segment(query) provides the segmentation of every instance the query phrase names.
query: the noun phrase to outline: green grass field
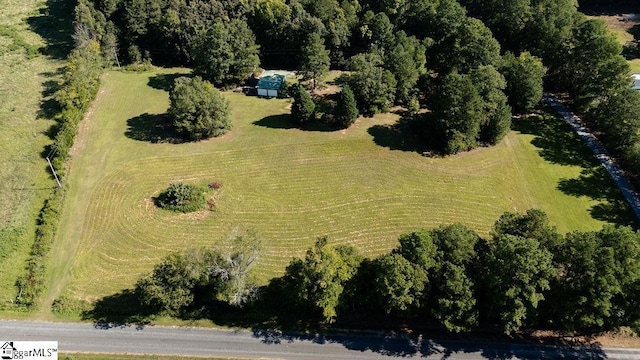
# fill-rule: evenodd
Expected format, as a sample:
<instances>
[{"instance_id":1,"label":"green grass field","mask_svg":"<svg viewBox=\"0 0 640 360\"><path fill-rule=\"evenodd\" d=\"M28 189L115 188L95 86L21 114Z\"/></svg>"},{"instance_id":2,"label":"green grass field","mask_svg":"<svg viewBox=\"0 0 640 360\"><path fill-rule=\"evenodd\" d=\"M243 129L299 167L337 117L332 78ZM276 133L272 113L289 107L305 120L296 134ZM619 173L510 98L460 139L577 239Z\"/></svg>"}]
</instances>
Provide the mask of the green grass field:
<instances>
[{"instance_id":1,"label":"green grass field","mask_svg":"<svg viewBox=\"0 0 640 360\"><path fill-rule=\"evenodd\" d=\"M153 142L157 123L168 106L168 93L161 88L176 70L161 70L157 73L106 72L101 90L80 130L67 182L70 187L59 232L52 254L48 302L63 293L91 301L132 286L138 277L149 270L169 252L192 246L221 245L234 226L255 229L264 238L264 252L256 268L259 282L281 274L292 257L302 255L318 236L329 235L331 243L353 244L369 257L391 250L400 233L460 221L486 236L497 217L505 211L522 211L534 207L545 210L561 232L599 229L605 221L628 222L628 213L612 185L589 158L584 146L559 119L549 116L519 120L514 130L497 146L446 158L429 158L416 151L391 150L384 129L398 120L398 115L388 114L359 120L348 130L331 132L298 130L288 123L288 100L256 98L230 92L225 93L233 108L234 129L223 137L195 143L175 144ZM174 180L204 184L217 180L223 185L216 197L216 210L181 215L156 208L151 199Z\"/></svg>"},{"instance_id":2,"label":"green grass field","mask_svg":"<svg viewBox=\"0 0 640 360\"><path fill-rule=\"evenodd\" d=\"M0 143L2 147L0 154L0 309L11 302L16 294L15 284L16 278L24 273L25 261L29 253L35 230L35 219L44 199L51 190L53 184L47 172L47 165L41 154L50 141L45 134L53 123L50 119L49 106L53 86L59 78L57 71L63 64L65 46L59 46L56 52L50 52L49 46L63 40L66 28L57 26L62 6L53 6L50 11L43 0L0 0ZM65 1L49 0L49 4L63 5Z\"/></svg>"}]
</instances>

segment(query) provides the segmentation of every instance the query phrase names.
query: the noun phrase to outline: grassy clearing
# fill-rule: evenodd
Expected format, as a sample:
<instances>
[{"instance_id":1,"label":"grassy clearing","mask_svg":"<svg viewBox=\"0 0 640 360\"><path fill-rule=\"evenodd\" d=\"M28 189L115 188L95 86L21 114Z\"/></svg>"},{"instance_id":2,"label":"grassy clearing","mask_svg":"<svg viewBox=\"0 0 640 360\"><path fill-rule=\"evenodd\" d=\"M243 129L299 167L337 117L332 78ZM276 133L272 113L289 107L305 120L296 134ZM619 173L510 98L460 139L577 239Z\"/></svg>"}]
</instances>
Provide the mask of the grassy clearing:
<instances>
[{"instance_id":1,"label":"grassy clearing","mask_svg":"<svg viewBox=\"0 0 640 360\"><path fill-rule=\"evenodd\" d=\"M264 254L257 267L261 283L280 274L293 256L301 256L318 236L328 234L332 242L354 244L370 257L388 251L401 233L422 227L429 228L445 223L462 222L486 236L494 220L505 211L523 211L534 206L545 210L561 231L599 229L605 220L623 222L626 213L613 189L606 198L587 191L594 180L601 191L613 185L605 178L598 178L597 165L583 158L585 149L560 120L550 116L522 120L500 145L448 158L428 158L414 151L391 150L382 131L372 136L369 129L376 124L383 128L399 119L390 113L358 121L350 130L332 132L304 131L290 127L287 100L255 98L235 93L224 93L233 106L234 128L221 138L186 144L155 143L157 124L168 105L168 94L162 88L174 70L160 70L161 74L109 72L104 76L102 88L81 128L68 181L70 186L61 226L52 254L49 303L63 292L71 296L92 301L132 286L141 274L150 270L166 253L188 247L220 244L231 229L240 226L254 229L265 238ZM216 210L182 214L156 209L151 199L175 180L202 184L218 180L223 186L218 193ZM566 182L585 190L568 192ZM540 140L542 135L553 137L550 141Z\"/></svg>"},{"instance_id":2,"label":"grassy clearing","mask_svg":"<svg viewBox=\"0 0 640 360\"><path fill-rule=\"evenodd\" d=\"M41 156L43 149L50 141L45 134L51 126L50 97L58 78L57 71L62 65L63 46L56 55L47 52L48 47L56 39L62 42L65 35L64 29L56 26L60 20L61 9L68 5L62 0L9 0L0 0L0 108L0 141L2 148L0 155L0 309L11 303L15 295L15 282L17 277L22 274L34 235L35 218L44 198L54 186L47 172L46 163Z\"/></svg>"}]
</instances>

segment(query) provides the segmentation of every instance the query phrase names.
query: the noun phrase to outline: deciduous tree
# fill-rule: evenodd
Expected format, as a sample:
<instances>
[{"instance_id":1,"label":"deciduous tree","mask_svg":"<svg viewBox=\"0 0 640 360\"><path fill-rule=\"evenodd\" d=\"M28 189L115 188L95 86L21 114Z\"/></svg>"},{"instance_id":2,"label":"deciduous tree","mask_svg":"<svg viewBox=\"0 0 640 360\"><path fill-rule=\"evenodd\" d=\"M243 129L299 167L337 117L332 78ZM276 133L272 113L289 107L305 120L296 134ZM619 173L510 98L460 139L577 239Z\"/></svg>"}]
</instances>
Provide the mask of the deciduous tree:
<instances>
[{"instance_id":1,"label":"deciduous tree","mask_svg":"<svg viewBox=\"0 0 640 360\"><path fill-rule=\"evenodd\" d=\"M482 118L480 126L480 131L478 135L478 140L483 143L494 145L504 138L510 129L511 123L511 109L507 103L507 98L504 92L506 85L504 78L492 65L484 65L476 68L471 71L470 76L482 100Z\"/></svg>"},{"instance_id":2,"label":"deciduous tree","mask_svg":"<svg viewBox=\"0 0 640 360\"><path fill-rule=\"evenodd\" d=\"M227 132L232 126L230 115L230 110L228 102L212 84L199 77L192 78L182 77L175 80L174 86L170 93L170 106L168 112L173 120L173 125L179 133L184 134L189 140L200 140L221 135Z\"/></svg>"},{"instance_id":3,"label":"deciduous tree","mask_svg":"<svg viewBox=\"0 0 640 360\"><path fill-rule=\"evenodd\" d=\"M541 60L527 52L523 52L517 57L508 51L503 57L500 70L506 81L506 92L510 104L516 113L526 113L531 112L542 99L543 91L543 78L546 72Z\"/></svg>"},{"instance_id":4,"label":"deciduous tree","mask_svg":"<svg viewBox=\"0 0 640 360\"><path fill-rule=\"evenodd\" d=\"M427 281L426 272L416 266L399 254L388 254L380 257L374 260L373 265L375 269L375 277L371 286L378 304L385 313L389 315L393 313L401 315L416 309L420 307L420 302L423 297Z\"/></svg>"},{"instance_id":5,"label":"deciduous tree","mask_svg":"<svg viewBox=\"0 0 640 360\"><path fill-rule=\"evenodd\" d=\"M496 236L481 256L480 262L483 276L481 281L484 292L484 307L486 319L490 321L501 325L504 332L510 334L520 329L535 312L538 305L544 298L543 292L550 289L549 281L557 274L552 264L552 254L540 246L537 240L510 235Z\"/></svg>"},{"instance_id":6,"label":"deciduous tree","mask_svg":"<svg viewBox=\"0 0 640 360\"><path fill-rule=\"evenodd\" d=\"M294 259L286 269L283 279L288 295L298 307L304 309L308 308L319 314L323 321L332 322L336 320L336 310L346 282L354 275L361 259L357 252L354 248L345 246L335 247L329 246L327 236L318 239L313 247L308 250L304 259Z\"/></svg>"},{"instance_id":7,"label":"deciduous tree","mask_svg":"<svg viewBox=\"0 0 640 360\"><path fill-rule=\"evenodd\" d=\"M360 112L366 116L371 116L377 113L386 111L391 107L394 102L397 82L392 73L382 67L382 60L378 54L372 53L358 54L350 59L350 67L355 73L349 76L347 81L354 93Z\"/></svg>"},{"instance_id":8,"label":"deciduous tree","mask_svg":"<svg viewBox=\"0 0 640 360\"><path fill-rule=\"evenodd\" d=\"M449 331L458 332L471 330L478 323L478 308L476 302L475 280L477 277L472 266L478 261L475 248L480 239L476 233L460 224L445 225L429 231L436 249L434 257L435 261L435 266L429 274L429 281L431 288L429 293L428 312L445 326Z\"/></svg>"},{"instance_id":9,"label":"deciduous tree","mask_svg":"<svg viewBox=\"0 0 640 360\"><path fill-rule=\"evenodd\" d=\"M191 53L193 60L195 72L217 85L224 86L230 86L237 85L253 73L259 64L258 47L255 42L255 37L244 21L238 20L225 21L217 21L191 43Z\"/></svg>"},{"instance_id":10,"label":"deciduous tree","mask_svg":"<svg viewBox=\"0 0 640 360\"><path fill-rule=\"evenodd\" d=\"M453 154L471 149L477 146L477 139L483 119L483 102L471 78L454 72L443 77L430 100L430 107L433 113L443 145L443 151L447 154Z\"/></svg>"}]
</instances>

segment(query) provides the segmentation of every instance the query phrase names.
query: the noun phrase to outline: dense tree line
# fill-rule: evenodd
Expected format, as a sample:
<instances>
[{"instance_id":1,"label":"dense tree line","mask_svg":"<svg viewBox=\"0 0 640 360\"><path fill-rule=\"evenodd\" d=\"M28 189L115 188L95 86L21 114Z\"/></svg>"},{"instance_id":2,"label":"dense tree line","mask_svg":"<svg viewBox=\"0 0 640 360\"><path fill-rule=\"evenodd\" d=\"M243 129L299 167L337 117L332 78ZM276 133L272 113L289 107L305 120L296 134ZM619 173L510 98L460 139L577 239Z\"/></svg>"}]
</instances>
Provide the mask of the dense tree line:
<instances>
[{"instance_id":1,"label":"dense tree line","mask_svg":"<svg viewBox=\"0 0 640 360\"><path fill-rule=\"evenodd\" d=\"M422 327L440 328L450 332L465 332L480 328L493 328L508 334L529 328L546 328L572 332L595 332L629 326L640 331L640 312L637 299L640 294L640 234L627 227L606 226L599 231L559 234L542 211L530 209L526 214L505 213L494 224L490 238L485 239L461 224L446 225L430 230L420 230L400 235L396 249L372 259L364 258L355 247L347 245L332 246L327 237L320 237L303 258L294 258L286 268L284 274L260 289L250 284L249 269L259 254L253 237L238 237L230 254L211 249L193 249L170 255L137 283L136 290L142 305L157 312L174 315L188 315L189 311L211 310L220 304L257 305L262 313L272 311L300 321L342 325L370 323L393 325L413 324ZM267 309L264 304L271 304L277 309Z\"/></svg>"},{"instance_id":2,"label":"dense tree line","mask_svg":"<svg viewBox=\"0 0 640 360\"><path fill-rule=\"evenodd\" d=\"M395 104L416 107L422 99L442 89L438 84L450 72L468 75L482 66L494 66L497 70L500 57L500 46L489 30L481 21L467 16L464 8L456 0L386 3L328 0L260 0L253 2L233 0L198 1L174 0L80 0L76 12L76 20L82 27L83 33L97 41L104 56L109 59L136 62L149 59L155 62L185 64L192 66L197 74L217 85L225 87L240 83L262 63L274 66L298 68L314 84L330 67L349 68L354 71L347 80L355 99L360 114L369 115L389 110ZM491 144L499 141L505 131L494 129L491 136L470 134L465 146L448 147L460 151L481 144ZM489 120L486 113L482 120L484 129L505 121ZM497 106L492 104L477 104L486 109ZM501 115L509 112L507 107L501 106ZM494 91L504 92L505 86Z\"/></svg>"},{"instance_id":3,"label":"dense tree line","mask_svg":"<svg viewBox=\"0 0 640 360\"><path fill-rule=\"evenodd\" d=\"M481 145L497 143L509 130L511 112L531 112L541 99L543 77L548 69L548 83L554 90L571 92L577 109L583 113L613 151L633 169L640 163L640 151L636 147L637 120L628 114L621 120L628 136L620 137L619 125L608 120L615 106L640 95L625 91L629 86L628 67L620 54L621 48L601 22L587 18L578 12L576 0L483 0L397 1L393 2L320 0L258 0L249 2L236 0L193 1L181 0L79 0L75 18L87 36L97 41L105 58L113 60L116 56L134 62L146 58L162 63L189 64L201 76L217 85L228 86L239 83L262 63L273 66L298 68L314 84L329 66L353 70L347 82L353 92L360 114L371 115L397 104L414 107L418 104L435 111L425 121L425 132L436 133L437 143L431 145L446 153L462 151ZM464 93L450 94L456 86L464 87ZM482 84L487 79L489 87Z\"/></svg>"},{"instance_id":4,"label":"dense tree line","mask_svg":"<svg viewBox=\"0 0 640 360\"><path fill-rule=\"evenodd\" d=\"M638 327L640 319L636 298L640 281L640 235L629 228L608 226L596 232L572 232L563 237L549 223L545 214L537 210L531 210L524 214L505 213L495 224L490 239L483 239L461 224L443 226L429 231L421 230L399 236L399 246L389 253L374 259L363 259L354 248L331 247L324 238L320 239L304 259L296 259L287 267L284 277L273 282L282 287L293 307L306 314L316 314L318 320L331 322L378 319L382 321L414 321L422 325L441 327L453 332L468 331L481 326L497 326L507 334L532 326L574 331L602 331L626 325Z\"/></svg>"},{"instance_id":5,"label":"dense tree line","mask_svg":"<svg viewBox=\"0 0 640 360\"><path fill-rule=\"evenodd\" d=\"M505 49L515 53L526 51L540 58L548 69L548 83L551 90L570 93L575 110L581 114L591 128L597 132L609 151L623 163L626 171L637 179L640 174L640 145L638 135L640 131L640 93L630 90L629 66L622 55L622 46L608 30L602 21L588 18L576 10L578 4L576 0L547 1L543 0L499 1L495 0L461 0L473 16L482 19L498 38ZM581 5L595 5L616 6L610 2L590 1L581 1ZM522 101L512 99L512 105L521 107ZM514 75L511 71L503 72L507 78Z\"/></svg>"}]
</instances>

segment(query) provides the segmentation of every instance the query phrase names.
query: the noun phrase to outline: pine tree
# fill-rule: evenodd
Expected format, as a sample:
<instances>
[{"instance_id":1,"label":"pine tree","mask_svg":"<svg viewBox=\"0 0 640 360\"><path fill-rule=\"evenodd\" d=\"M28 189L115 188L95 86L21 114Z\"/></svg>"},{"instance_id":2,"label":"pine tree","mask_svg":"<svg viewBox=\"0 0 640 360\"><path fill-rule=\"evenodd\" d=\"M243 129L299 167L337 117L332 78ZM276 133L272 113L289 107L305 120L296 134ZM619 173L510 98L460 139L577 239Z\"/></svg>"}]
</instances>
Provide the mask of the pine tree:
<instances>
[{"instance_id":1,"label":"pine tree","mask_svg":"<svg viewBox=\"0 0 640 360\"><path fill-rule=\"evenodd\" d=\"M339 95L335 111L335 120L337 125L341 128L347 128L354 123L358 116L358 111L355 98L353 93L351 89L348 85L345 85Z\"/></svg>"},{"instance_id":2,"label":"pine tree","mask_svg":"<svg viewBox=\"0 0 640 360\"><path fill-rule=\"evenodd\" d=\"M301 62L301 71L306 79L312 79L314 90L316 87L316 81L329 71L330 59L329 52L325 47L324 40L316 33L312 33L307 40L307 42L302 49Z\"/></svg>"},{"instance_id":3,"label":"pine tree","mask_svg":"<svg viewBox=\"0 0 640 360\"><path fill-rule=\"evenodd\" d=\"M291 114L295 121L301 124L308 123L313 117L315 110L315 105L308 92L299 84L294 90L292 96L294 100L292 105Z\"/></svg>"}]
</instances>

